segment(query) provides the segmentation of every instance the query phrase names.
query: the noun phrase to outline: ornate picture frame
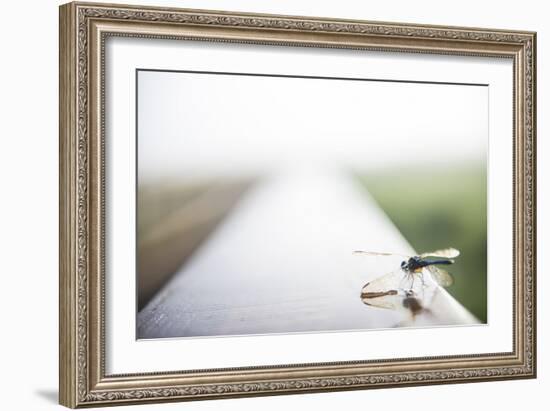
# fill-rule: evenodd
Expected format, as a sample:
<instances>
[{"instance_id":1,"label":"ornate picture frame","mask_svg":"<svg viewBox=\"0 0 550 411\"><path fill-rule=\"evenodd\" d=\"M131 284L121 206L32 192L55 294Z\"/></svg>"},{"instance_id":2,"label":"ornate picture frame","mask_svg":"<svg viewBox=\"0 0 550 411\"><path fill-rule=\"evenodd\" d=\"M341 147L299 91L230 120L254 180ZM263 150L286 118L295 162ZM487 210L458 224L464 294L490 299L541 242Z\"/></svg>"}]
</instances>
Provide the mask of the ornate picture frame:
<instances>
[{"instance_id":1,"label":"ornate picture frame","mask_svg":"<svg viewBox=\"0 0 550 411\"><path fill-rule=\"evenodd\" d=\"M75 2L60 6L60 403L70 408L136 403L191 400L360 389L528 378L536 378L536 34L531 32L405 24L150 7L84 3ZM265 366L188 370L108 375L105 369L106 343L105 282L105 149L105 42L110 36L148 39L197 40L213 42L401 52L406 53L505 58L513 61L513 240L513 351L481 354L369 360L362 361L351 358L342 362L270 365L270 358L265 359Z\"/></svg>"}]
</instances>

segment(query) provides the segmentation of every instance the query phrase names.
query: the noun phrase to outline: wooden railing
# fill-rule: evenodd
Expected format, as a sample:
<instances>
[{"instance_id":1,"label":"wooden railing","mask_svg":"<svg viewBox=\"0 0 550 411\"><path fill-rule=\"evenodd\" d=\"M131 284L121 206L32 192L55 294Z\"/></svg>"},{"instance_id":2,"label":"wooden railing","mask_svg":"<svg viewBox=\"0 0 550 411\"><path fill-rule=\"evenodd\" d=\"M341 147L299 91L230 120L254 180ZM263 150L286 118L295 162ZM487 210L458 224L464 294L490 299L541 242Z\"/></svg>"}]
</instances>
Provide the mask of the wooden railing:
<instances>
[{"instance_id":1,"label":"wooden railing","mask_svg":"<svg viewBox=\"0 0 550 411\"><path fill-rule=\"evenodd\" d=\"M138 338L257 334L384 328L399 326L473 324L479 322L444 289L431 283L429 308L415 313L407 309L398 310L375 307L364 304L359 295L364 284L399 267L400 258L364 258L353 255L353 250L360 248L414 254L413 249L374 201L348 177L336 173L329 175L296 172L278 176L256 186L241 199L235 209L193 255L192 259L182 267L138 315Z\"/></svg>"}]
</instances>

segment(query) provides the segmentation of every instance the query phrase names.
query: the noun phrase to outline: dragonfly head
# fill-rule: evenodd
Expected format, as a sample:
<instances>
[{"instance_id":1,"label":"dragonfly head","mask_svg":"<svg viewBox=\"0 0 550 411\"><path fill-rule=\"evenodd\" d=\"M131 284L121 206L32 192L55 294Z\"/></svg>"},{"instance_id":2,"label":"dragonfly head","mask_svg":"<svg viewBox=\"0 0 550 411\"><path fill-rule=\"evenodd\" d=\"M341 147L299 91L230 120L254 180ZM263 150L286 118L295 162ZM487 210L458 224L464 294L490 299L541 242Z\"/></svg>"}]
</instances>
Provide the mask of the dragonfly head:
<instances>
[{"instance_id":1,"label":"dragonfly head","mask_svg":"<svg viewBox=\"0 0 550 411\"><path fill-rule=\"evenodd\" d=\"M406 271L413 271L419 267L421 267L421 260L418 256L414 256L405 261L402 261L401 266L402 269Z\"/></svg>"}]
</instances>

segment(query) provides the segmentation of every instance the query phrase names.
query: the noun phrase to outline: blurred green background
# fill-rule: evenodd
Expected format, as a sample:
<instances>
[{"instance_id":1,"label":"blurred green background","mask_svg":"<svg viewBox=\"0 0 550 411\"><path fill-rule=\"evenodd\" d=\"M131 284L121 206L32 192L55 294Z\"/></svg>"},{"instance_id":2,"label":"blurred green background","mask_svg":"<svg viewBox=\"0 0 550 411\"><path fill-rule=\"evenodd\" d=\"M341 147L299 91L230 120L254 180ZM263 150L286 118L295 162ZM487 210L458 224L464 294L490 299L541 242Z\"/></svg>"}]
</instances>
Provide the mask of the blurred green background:
<instances>
[{"instance_id":1,"label":"blurred green background","mask_svg":"<svg viewBox=\"0 0 550 411\"><path fill-rule=\"evenodd\" d=\"M455 283L447 290L483 323L487 321L487 198L486 169L484 164L470 164L456 167L418 168L403 168L387 171L360 173L358 177L360 182L374 198L413 247L418 253L449 247L454 247L460 250L461 254L449 271L454 275Z\"/></svg>"}]
</instances>

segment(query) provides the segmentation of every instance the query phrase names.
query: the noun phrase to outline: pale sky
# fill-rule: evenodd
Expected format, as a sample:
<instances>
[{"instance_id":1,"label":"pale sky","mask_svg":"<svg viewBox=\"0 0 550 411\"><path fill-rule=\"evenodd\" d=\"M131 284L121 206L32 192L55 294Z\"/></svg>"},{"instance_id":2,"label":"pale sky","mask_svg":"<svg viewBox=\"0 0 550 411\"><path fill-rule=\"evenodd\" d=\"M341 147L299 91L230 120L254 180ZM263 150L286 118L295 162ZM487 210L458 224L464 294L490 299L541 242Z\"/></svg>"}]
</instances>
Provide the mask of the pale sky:
<instances>
[{"instance_id":1,"label":"pale sky","mask_svg":"<svg viewBox=\"0 0 550 411\"><path fill-rule=\"evenodd\" d=\"M488 88L484 86L426 84L216 75L140 71L138 77L138 154L140 179L174 176L197 176L255 174L298 165L313 164L368 170L401 165L462 162L484 160L487 152L488 124Z\"/></svg>"}]
</instances>

